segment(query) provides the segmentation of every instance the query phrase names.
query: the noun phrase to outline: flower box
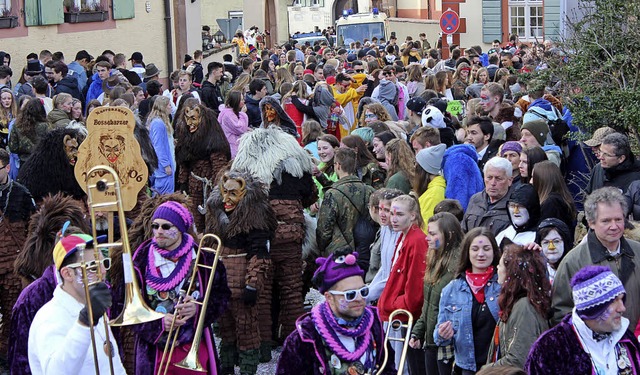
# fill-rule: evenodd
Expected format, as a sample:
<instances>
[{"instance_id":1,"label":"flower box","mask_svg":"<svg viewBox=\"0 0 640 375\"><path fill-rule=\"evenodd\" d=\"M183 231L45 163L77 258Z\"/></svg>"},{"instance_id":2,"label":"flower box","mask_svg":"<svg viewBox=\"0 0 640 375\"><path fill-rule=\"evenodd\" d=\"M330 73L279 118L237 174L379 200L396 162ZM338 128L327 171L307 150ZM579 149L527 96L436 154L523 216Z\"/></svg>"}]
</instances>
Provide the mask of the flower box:
<instances>
[{"instance_id":1,"label":"flower box","mask_svg":"<svg viewBox=\"0 0 640 375\"><path fill-rule=\"evenodd\" d=\"M17 27L18 25L18 17L16 16L10 16L6 17L0 17L0 29L13 28Z\"/></svg>"},{"instance_id":2,"label":"flower box","mask_svg":"<svg viewBox=\"0 0 640 375\"><path fill-rule=\"evenodd\" d=\"M108 16L108 11L89 11L85 12L64 12L64 23L74 23L97 22L102 22L107 20Z\"/></svg>"}]
</instances>

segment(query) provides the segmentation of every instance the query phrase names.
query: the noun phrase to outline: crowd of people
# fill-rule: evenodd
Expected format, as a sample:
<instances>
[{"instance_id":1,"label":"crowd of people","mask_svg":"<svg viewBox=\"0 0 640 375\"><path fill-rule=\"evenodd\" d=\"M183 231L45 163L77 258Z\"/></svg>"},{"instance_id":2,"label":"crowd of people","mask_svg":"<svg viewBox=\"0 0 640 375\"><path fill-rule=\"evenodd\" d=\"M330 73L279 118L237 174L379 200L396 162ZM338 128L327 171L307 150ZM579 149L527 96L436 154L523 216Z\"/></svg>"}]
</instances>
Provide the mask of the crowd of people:
<instances>
[{"instance_id":1,"label":"crowd of people","mask_svg":"<svg viewBox=\"0 0 640 375\"><path fill-rule=\"evenodd\" d=\"M202 50L185 56L183 67L169 74L169 87L163 88L158 67L136 52L129 57L106 49L96 58L82 49L70 63L62 52L29 54L23 65L0 51L0 297L0 353L15 374L106 373L156 374L163 364L170 330L180 328L169 358L169 374L185 374L175 365L188 355L197 333L203 336L195 355L211 374L256 374L259 363L272 361L272 348L281 347L276 374L394 374L402 367L405 374L631 374L640 372L640 243L634 241L632 220L640 218L640 161L636 161L628 135L603 126L581 143L569 134L580 131L558 90L562 82L547 82L537 74L555 54L552 43L533 45L496 41L486 53L478 46L450 46L448 59L421 34L417 40L362 40L340 49L321 43L303 46L295 40L266 49L253 28L233 38L239 54L203 66ZM132 110L136 120L135 135L150 177L134 209L126 213L132 258L128 263L120 246L105 252L91 235L91 227L121 235L102 217L88 223L86 196L73 175L79 146L88 134L85 123L93 108L116 105ZM125 279L137 278L143 300L162 318L127 327L109 328L103 320L117 317L127 306ZM221 237L220 259L215 269L202 269L194 265L200 237L207 232ZM208 305L200 306L210 277L214 280ZM213 254L204 254L202 263L215 264ZM398 327L389 321L391 316L405 324ZM410 340L385 343L390 337ZM95 276L106 273L106 283Z\"/></svg>"}]
</instances>

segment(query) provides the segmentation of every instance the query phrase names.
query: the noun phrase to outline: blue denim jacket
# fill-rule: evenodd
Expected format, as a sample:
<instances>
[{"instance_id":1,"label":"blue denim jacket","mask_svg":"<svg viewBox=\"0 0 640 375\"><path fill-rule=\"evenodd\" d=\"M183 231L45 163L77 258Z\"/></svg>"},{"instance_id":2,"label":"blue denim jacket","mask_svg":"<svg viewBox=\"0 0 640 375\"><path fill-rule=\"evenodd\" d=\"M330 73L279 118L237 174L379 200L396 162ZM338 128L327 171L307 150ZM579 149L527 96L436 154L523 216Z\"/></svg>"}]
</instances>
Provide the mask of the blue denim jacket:
<instances>
[{"instance_id":1,"label":"blue denim jacket","mask_svg":"<svg viewBox=\"0 0 640 375\"><path fill-rule=\"evenodd\" d=\"M474 350L473 328L471 319L472 313L473 296L471 290L463 276L451 281L442 291L439 307L438 320L433 334L435 345L442 346L450 345L453 339L456 365L463 369L471 371L477 371L476 366L476 360ZM497 282L497 273L494 274L485 287L485 300L490 311L497 323L498 317L498 298L500 291L500 286ZM438 331L439 325L447 321L452 321L454 332L453 338L449 340L445 340L439 336Z\"/></svg>"}]
</instances>

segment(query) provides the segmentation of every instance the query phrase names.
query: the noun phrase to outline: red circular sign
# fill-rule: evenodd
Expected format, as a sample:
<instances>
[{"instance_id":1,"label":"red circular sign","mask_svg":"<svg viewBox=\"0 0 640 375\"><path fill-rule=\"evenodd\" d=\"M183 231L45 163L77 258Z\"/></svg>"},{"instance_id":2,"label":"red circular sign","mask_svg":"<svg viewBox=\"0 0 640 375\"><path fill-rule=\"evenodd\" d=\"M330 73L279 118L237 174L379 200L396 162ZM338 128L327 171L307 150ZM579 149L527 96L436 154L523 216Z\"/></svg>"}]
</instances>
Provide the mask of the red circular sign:
<instances>
[{"instance_id":1,"label":"red circular sign","mask_svg":"<svg viewBox=\"0 0 640 375\"><path fill-rule=\"evenodd\" d=\"M460 19L458 13L450 9L442 13L440 20L440 28L444 34L451 34L456 33L460 26Z\"/></svg>"}]
</instances>

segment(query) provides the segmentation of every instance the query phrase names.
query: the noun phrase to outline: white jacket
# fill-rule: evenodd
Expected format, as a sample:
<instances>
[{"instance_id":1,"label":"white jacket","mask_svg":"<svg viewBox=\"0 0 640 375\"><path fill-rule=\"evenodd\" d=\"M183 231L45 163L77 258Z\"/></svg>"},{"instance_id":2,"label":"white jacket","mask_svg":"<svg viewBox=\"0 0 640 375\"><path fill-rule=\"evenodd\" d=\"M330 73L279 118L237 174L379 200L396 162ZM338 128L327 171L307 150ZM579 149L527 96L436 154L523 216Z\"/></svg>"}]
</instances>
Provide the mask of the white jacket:
<instances>
[{"instance_id":1,"label":"white jacket","mask_svg":"<svg viewBox=\"0 0 640 375\"><path fill-rule=\"evenodd\" d=\"M59 286L54 291L54 297L38 311L30 327L28 342L28 355L31 372L35 375L86 374L95 374L95 369L89 328L81 325L78 321L79 312L84 306ZM104 349L105 335L103 317L94 328L100 374L109 374L109 361ZM119 355L117 344L110 329L109 333L114 353L113 362L115 375L126 374Z\"/></svg>"}]
</instances>

